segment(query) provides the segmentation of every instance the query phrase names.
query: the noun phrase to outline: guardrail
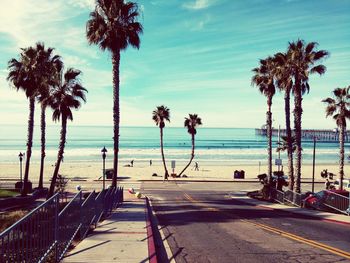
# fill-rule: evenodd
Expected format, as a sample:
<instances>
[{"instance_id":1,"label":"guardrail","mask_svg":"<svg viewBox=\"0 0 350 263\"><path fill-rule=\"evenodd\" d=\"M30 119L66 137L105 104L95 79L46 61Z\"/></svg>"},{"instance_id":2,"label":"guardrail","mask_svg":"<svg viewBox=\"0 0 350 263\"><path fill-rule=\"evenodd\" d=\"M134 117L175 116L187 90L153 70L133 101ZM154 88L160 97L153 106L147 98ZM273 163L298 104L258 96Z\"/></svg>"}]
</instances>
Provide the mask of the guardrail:
<instances>
[{"instance_id":1,"label":"guardrail","mask_svg":"<svg viewBox=\"0 0 350 263\"><path fill-rule=\"evenodd\" d=\"M36 208L24 217L1 233L0 234L0 262L8 263L19 262L59 262L65 254L74 238L83 239L91 228L97 225L101 218L109 216L113 209L117 208L123 201L123 188L119 187L101 191L98 195L93 191L84 201L80 190L69 203L60 211L59 195L56 194Z\"/></svg>"},{"instance_id":2,"label":"guardrail","mask_svg":"<svg viewBox=\"0 0 350 263\"><path fill-rule=\"evenodd\" d=\"M331 191L326 191L327 193L326 197L323 204L329 207L342 213L347 214L349 215L350 211L350 207L349 198Z\"/></svg>"}]
</instances>

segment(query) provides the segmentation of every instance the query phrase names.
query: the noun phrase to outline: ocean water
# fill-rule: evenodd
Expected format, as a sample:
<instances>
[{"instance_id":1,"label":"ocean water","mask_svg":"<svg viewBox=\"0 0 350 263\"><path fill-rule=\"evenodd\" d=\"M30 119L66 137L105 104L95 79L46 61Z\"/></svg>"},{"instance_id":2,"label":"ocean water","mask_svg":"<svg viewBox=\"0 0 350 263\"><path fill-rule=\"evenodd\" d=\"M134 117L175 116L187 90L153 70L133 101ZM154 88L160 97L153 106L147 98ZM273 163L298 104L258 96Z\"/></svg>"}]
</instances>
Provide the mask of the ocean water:
<instances>
[{"instance_id":1,"label":"ocean water","mask_svg":"<svg viewBox=\"0 0 350 263\"><path fill-rule=\"evenodd\" d=\"M229 128L199 128L197 132L195 157L196 161L214 165L257 164L265 164L267 159L267 138L255 134L255 129ZM107 160L111 160L113 150L112 127L100 126L68 126L66 147L64 157L65 161L79 162L88 161L101 161L101 149L104 145L108 149ZM120 127L120 162L127 162L134 160L139 162L160 161L161 157L160 153L159 128L155 127ZM19 152L25 152L26 146L27 126L0 126L0 162L4 163L11 162L17 162ZM191 138L185 128L166 128L164 130L164 141L165 153L167 160L176 160L183 163L189 159L191 151ZM335 142L318 142L316 150L316 163L338 163L339 144ZM47 162L54 162L56 158L59 140L60 126L47 126L46 146ZM40 162L40 127L35 125L32 162ZM313 141L303 141L303 163L312 163ZM287 164L286 153L281 153L283 164ZM346 157L349 153L350 144L345 144ZM277 158L278 153L273 149L273 158ZM277 138L273 138L273 147L277 146L276 142Z\"/></svg>"}]
</instances>

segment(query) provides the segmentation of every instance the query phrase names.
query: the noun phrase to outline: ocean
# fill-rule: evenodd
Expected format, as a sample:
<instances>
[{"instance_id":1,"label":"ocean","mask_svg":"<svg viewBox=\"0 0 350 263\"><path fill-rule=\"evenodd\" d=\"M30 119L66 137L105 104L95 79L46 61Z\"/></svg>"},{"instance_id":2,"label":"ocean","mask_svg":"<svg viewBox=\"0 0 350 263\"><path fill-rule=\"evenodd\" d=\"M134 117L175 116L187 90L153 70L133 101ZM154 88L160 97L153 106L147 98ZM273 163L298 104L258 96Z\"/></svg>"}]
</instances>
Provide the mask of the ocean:
<instances>
[{"instance_id":1,"label":"ocean","mask_svg":"<svg viewBox=\"0 0 350 263\"><path fill-rule=\"evenodd\" d=\"M200 127L197 131L196 142L195 161L212 165L259 164L266 164L267 160L266 137L256 135L254 129L248 128L204 128ZM108 149L107 160L112 160L113 147L112 132L112 127L100 126L72 126L68 124L67 139L64 160L70 162L101 161L101 150L104 146ZM161 161L160 153L159 128L155 127L120 127L120 162L129 162L133 160L140 162ZM17 162L19 152L25 152L26 146L27 126L8 125L0 127L0 163ZM185 128L173 128L165 127L164 132L164 143L166 159L181 162L188 161L191 151L191 138ZM339 143L335 142L317 142L316 153L316 162L330 164L338 162ZM54 162L56 158L59 140L60 126L47 126L46 146L47 162ZM32 162L40 162L40 127L35 125ZM313 141L303 141L303 163L312 163L313 147ZM281 153L282 164L287 165L286 153ZM345 144L346 157L349 152L350 144ZM277 146L277 138L273 138L273 148ZM274 148L273 159L278 158L278 154Z\"/></svg>"}]
</instances>

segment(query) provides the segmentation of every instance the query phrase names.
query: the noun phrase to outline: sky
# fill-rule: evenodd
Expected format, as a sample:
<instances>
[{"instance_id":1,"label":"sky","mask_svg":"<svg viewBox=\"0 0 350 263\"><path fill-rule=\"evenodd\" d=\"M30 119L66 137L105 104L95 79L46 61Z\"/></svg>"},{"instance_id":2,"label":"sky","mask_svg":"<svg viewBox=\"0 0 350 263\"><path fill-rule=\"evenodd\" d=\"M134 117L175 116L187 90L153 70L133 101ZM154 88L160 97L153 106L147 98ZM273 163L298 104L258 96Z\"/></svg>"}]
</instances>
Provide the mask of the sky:
<instances>
[{"instance_id":1,"label":"sky","mask_svg":"<svg viewBox=\"0 0 350 263\"><path fill-rule=\"evenodd\" d=\"M325 119L325 106L320 100L330 96L333 88L350 86L350 0L251 0L247 1L233 0L137 0L141 14L139 19L144 28L139 51L130 47L121 54L120 93L122 126L155 126L151 119L152 111L159 105L166 105L171 110L171 127L181 127L187 113L197 113L202 119L204 127L259 127L265 123L266 111L266 98L260 94L257 88L251 86L252 69L258 66L259 59L287 50L288 42L303 38L306 42L317 41L320 49L329 50L330 56L322 62L328 68L324 76L310 76L310 93L305 95L303 101L303 128L335 128L335 123L331 118ZM1 0L0 21L0 125L26 125L28 116L28 101L22 91L17 92L7 81L7 62L12 58L18 58L21 48L32 46L38 41L44 42L46 46L55 48L55 54L61 55L66 68L73 67L82 70L81 82L88 90L87 103L74 113L74 125L112 125L112 67L110 54L88 44L85 35L86 22L95 4L93 0ZM273 125L285 127L283 94L276 94L273 100ZM34 120L39 124L39 106ZM48 112L47 122L51 126L51 112Z\"/></svg>"}]
</instances>

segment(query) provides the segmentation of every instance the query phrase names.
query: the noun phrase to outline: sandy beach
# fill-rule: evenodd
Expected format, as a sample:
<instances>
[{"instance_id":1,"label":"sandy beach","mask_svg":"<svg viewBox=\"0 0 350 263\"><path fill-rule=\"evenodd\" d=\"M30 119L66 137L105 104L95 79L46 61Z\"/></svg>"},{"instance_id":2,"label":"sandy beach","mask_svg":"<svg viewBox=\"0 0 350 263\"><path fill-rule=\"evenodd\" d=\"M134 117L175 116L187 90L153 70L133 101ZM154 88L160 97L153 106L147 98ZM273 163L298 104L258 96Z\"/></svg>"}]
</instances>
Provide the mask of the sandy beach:
<instances>
[{"instance_id":1,"label":"sandy beach","mask_svg":"<svg viewBox=\"0 0 350 263\"><path fill-rule=\"evenodd\" d=\"M245 170L245 179L254 179L259 173L259 165L219 165L208 165L204 164L200 164L199 171L193 170L194 164L192 164L185 172L189 179L202 180L232 180L234 170ZM75 178L85 179L88 181L96 180L102 176L102 164L99 162L65 162L61 164L60 173L70 179ZM151 167L149 164L135 162L133 167L126 167L125 164L120 165L119 170L119 176L123 177L126 180L160 179L160 177L152 177L152 173L156 173L161 177L164 173L164 169L161 163L155 163L155 161ZM0 179L14 179L19 178L19 163L0 163ZM316 166L315 171L315 179L319 181L323 180L320 175L320 172L325 169L336 174L338 170L338 165L332 164L321 164ZM30 167L30 180L34 183L38 182L39 170L39 163L32 163ZM302 168L302 179L308 179L312 178L312 165L305 164ZM48 182L53 172L53 166L47 165L45 168L45 177L44 181ZM175 173L179 173L184 166L180 165L175 168ZM260 166L260 173L263 173L267 171L267 166ZM350 172L350 166L345 166L345 178ZM112 168L112 163L111 162L106 163L106 168ZM170 164L168 166L169 172L171 171ZM273 170L277 170L276 166ZM24 163L23 165L23 172L24 170Z\"/></svg>"}]
</instances>

